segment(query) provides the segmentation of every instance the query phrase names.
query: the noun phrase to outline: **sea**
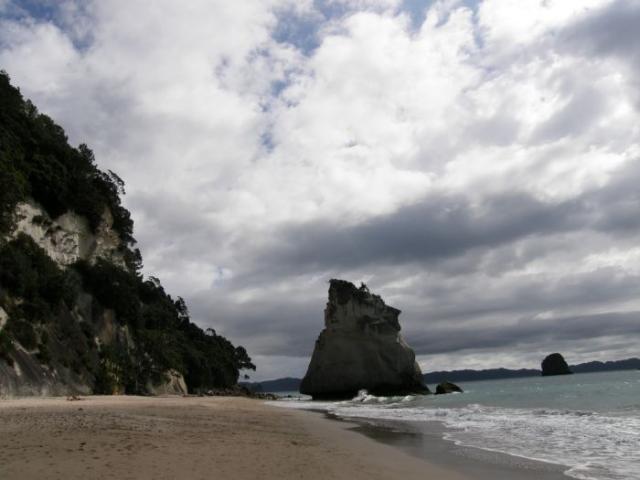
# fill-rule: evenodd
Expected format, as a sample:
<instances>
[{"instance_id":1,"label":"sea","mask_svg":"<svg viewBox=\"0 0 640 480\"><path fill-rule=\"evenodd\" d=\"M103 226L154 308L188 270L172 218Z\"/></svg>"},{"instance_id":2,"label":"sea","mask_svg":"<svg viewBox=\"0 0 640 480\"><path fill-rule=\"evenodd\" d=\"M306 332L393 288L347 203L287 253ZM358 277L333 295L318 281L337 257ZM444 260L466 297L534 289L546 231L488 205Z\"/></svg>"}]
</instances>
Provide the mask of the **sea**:
<instances>
[{"instance_id":1,"label":"sea","mask_svg":"<svg viewBox=\"0 0 640 480\"><path fill-rule=\"evenodd\" d=\"M439 422L443 439L456 445L500 453L563 466L565 476L585 480L640 480L640 370L621 371L576 374L572 375L466 382L458 382L465 392L443 395L388 397L377 397L362 391L352 400L333 402L317 402L299 396L276 402L279 406L317 410L321 410L342 419L366 420L370 423L389 421L431 424Z\"/></svg>"}]
</instances>

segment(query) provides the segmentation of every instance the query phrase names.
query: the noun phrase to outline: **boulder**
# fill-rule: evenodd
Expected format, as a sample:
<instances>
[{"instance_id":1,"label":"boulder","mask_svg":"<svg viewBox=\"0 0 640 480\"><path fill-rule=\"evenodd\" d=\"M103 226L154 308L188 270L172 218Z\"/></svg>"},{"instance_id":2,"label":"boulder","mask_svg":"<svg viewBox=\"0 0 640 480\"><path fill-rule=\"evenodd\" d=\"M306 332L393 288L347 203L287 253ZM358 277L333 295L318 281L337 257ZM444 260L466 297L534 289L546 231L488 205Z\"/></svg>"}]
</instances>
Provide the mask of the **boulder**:
<instances>
[{"instance_id":1,"label":"boulder","mask_svg":"<svg viewBox=\"0 0 640 480\"><path fill-rule=\"evenodd\" d=\"M447 381L443 381L445 382L442 382L437 385L435 393L438 395L439 394L447 394L451 393L458 392L462 393L463 391L460 387L453 383Z\"/></svg>"},{"instance_id":2,"label":"boulder","mask_svg":"<svg viewBox=\"0 0 640 480\"><path fill-rule=\"evenodd\" d=\"M542 376L564 375L573 373L569 368L568 364L560 353L552 353L546 357L542 362L541 366L542 370Z\"/></svg>"},{"instance_id":3,"label":"boulder","mask_svg":"<svg viewBox=\"0 0 640 480\"><path fill-rule=\"evenodd\" d=\"M324 312L325 326L317 339L308 370L300 386L300 392L316 399L340 399L353 398L363 388L372 394L386 396L429 393L428 388L424 385L420 368L415 359L415 354L402 338L398 318L400 310L386 305L380 296L371 294L364 284L358 288L348 281L332 279L329 288L329 298Z\"/></svg>"},{"instance_id":4,"label":"boulder","mask_svg":"<svg viewBox=\"0 0 640 480\"><path fill-rule=\"evenodd\" d=\"M178 371L174 369L170 369L164 372L164 381L154 385L151 384L147 386L147 390L153 395L186 395L188 392L186 384L183 375Z\"/></svg>"}]
</instances>

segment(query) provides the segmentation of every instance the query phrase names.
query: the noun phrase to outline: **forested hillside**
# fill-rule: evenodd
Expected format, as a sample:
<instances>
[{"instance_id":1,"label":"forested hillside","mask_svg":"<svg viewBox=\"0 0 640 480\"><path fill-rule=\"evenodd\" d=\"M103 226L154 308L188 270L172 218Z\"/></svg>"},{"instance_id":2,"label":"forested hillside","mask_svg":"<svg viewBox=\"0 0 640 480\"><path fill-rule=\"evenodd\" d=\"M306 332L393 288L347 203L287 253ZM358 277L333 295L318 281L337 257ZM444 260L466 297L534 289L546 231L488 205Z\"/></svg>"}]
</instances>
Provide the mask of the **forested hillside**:
<instances>
[{"instance_id":1,"label":"forested hillside","mask_svg":"<svg viewBox=\"0 0 640 480\"><path fill-rule=\"evenodd\" d=\"M0 73L0 395L19 393L45 394L76 390L87 393L152 393L157 385L167 384L171 376L183 378L190 391L227 387L236 384L240 369L256 369L243 347L237 347L211 329L204 331L191 321L184 300L170 297L157 278L144 278L141 272L142 259L133 236L133 224L130 214L121 204L125 183L114 173L101 171L97 166L92 152L85 144L75 148L69 145L64 130L51 119L41 113L12 86L8 75Z\"/></svg>"}]
</instances>

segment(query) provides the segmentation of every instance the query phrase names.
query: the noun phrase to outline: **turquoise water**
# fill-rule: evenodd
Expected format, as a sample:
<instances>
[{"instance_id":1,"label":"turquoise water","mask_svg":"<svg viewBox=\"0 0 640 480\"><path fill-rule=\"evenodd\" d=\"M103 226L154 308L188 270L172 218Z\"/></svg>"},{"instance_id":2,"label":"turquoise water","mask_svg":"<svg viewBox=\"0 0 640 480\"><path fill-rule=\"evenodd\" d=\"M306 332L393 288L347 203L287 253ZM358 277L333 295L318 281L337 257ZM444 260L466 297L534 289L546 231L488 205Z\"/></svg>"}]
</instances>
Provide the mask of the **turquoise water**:
<instances>
[{"instance_id":1,"label":"turquoise water","mask_svg":"<svg viewBox=\"0 0 640 480\"><path fill-rule=\"evenodd\" d=\"M340 417L419 422L441 422L446 428L444 438L457 444L565 465L567 476L585 480L640 480L640 371L620 371L551 377L540 377L459 383L466 393L436 396L376 397L363 392L353 400L341 402L313 402L306 400L278 402L289 407L323 409Z\"/></svg>"},{"instance_id":2,"label":"turquoise water","mask_svg":"<svg viewBox=\"0 0 640 480\"><path fill-rule=\"evenodd\" d=\"M533 377L514 379L459 383L465 391L465 395L444 395L425 399L429 405L462 406L474 403L498 407L529 408L545 408L579 410L598 412L615 412L640 411L640 371L636 370L580 374L549 377Z\"/></svg>"}]
</instances>

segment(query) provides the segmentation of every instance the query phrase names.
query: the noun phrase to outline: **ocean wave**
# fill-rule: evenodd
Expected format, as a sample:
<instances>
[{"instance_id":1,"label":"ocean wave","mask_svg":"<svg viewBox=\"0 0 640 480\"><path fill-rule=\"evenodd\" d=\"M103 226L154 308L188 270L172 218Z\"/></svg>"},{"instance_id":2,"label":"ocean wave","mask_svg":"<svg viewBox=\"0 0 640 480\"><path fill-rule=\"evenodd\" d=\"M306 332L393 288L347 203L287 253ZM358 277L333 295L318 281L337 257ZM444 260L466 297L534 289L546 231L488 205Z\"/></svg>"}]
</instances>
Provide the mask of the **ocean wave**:
<instances>
[{"instance_id":1,"label":"ocean wave","mask_svg":"<svg viewBox=\"0 0 640 480\"><path fill-rule=\"evenodd\" d=\"M605 415L589 411L562 409L526 409L491 407L479 404L472 404L456 408L439 408L415 401L415 397L375 397L361 391L353 400L319 404L315 402L301 402L300 408L320 408L342 418L354 418L405 421L439 421L448 428L443 438L459 445L484 449L567 466L567 475L580 480L640 480L640 416Z\"/></svg>"},{"instance_id":2,"label":"ocean wave","mask_svg":"<svg viewBox=\"0 0 640 480\"><path fill-rule=\"evenodd\" d=\"M383 396L377 396L369 394L367 390L364 389L359 391L357 395L352 399L345 402L341 402L341 404L372 404L385 405L404 404L412 401L416 399L416 395L396 396L385 397Z\"/></svg>"}]
</instances>

